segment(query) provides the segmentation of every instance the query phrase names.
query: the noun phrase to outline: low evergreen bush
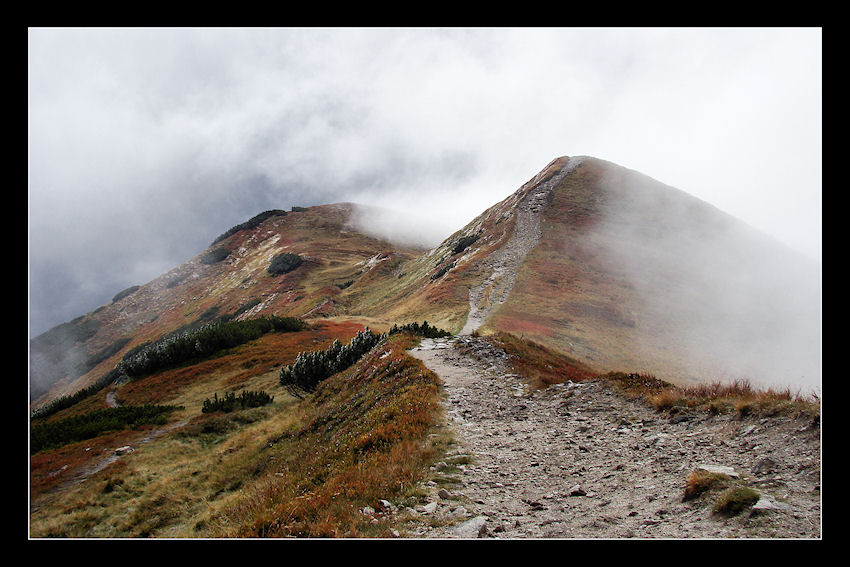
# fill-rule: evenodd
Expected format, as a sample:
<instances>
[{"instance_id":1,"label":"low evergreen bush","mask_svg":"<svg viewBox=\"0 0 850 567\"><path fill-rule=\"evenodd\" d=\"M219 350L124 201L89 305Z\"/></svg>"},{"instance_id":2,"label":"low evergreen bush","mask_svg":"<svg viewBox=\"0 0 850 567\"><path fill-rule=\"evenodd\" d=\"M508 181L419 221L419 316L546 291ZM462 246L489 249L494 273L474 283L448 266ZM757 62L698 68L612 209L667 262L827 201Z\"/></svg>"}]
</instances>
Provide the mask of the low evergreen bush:
<instances>
[{"instance_id":1,"label":"low evergreen bush","mask_svg":"<svg viewBox=\"0 0 850 567\"><path fill-rule=\"evenodd\" d=\"M443 276L444 275L455 266L455 262L450 262L452 263L447 264L438 270L430 276L430 280L433 281Z\"/></svg>"},{"instance_id":2,"label":"low evergreen bush","mask_svg":"<svg viewBox=\"0 0 850 567\"><path fill-rule=\"evenodd\" d=\"M451 332L435 327L429 325L427 321L424 321L421 325L417 322L415 322L400 326L395 323L388 332L390 336L398 333L405 332L411 333L428 338L439 338L452 336Z\"/></svg>"},{"instance_id":3,"label":"low evergreen bush","mask_svg":"<svg viewBox=\"0 0 850 567\"><path fill-rule=\"evenodd\" d=\"M329 348L323 351L302 352L298 354L294 363L281 369L279 377L280 384L284 386L294 386L303 390L310 391L314 390L319 383L334 374L347 369L387 336L386 334L374 334L368 327L355 335L347 345L343 345L336 339Z\"/></svg>"},{"instance_id":4,"label":"low evergreen bush","mask_svg":"<svg viewBox=\"0 0 850 567\"><path fill-rule=\"evenodd\" d=\"M200 262L203 264L209 265L220 262L230 255L230 250L224 247L218 247L210 250L200 257Z\"/></svg>"},{"instance_id":5,"label":"low evergreen bush","mask_svg":"<svg viewBox=\"0 0 850 567\"><path fill-rule=\"evenodd\" d=\"M119 292L112 298L112 302L114 303L130 295L140 288L142 286L134 285L123 290Z\"/></svg>"},{"instance_id":6,"label":"low evergreen bush","mask_svg":"<svg viewBox=\"0 0 850 567\"><path fill-rule=\"evenodd\" d=\"M232 392L227 393L220 399L215 392L213 400L205 399L202 408L202 413L211 413L219 411L226 412L231 412L237 409L241 409L258 407L272 403L275 398L264 391L249 391L245 390L238 395Z\"/></svg>"},{"instance_id":7,"label":"low evergreen bush","mask_svg":"<svg viewBox=\"0 0 850 567\"><path fill-rule=\"evenodd\" d=\"M100 410L54 422L33 425L30 431L30 453L33 454L44 449L57 447L95 437L104 432L128 428L135 428L145 424L163 424L165 420L165 414L180 408L175 406L142 405L144 406L125 406Z\"/></svg>"},{"instance_id":8,"label":"low evergreen bush","mask_svg":"<svg viewBox=\"0 0 850 567\"><path fill-rule=\"evenodd\" d=\"M133 379L192 360L207 357L220 350L233 347L255 339L269 332L295 332L307 328L303 320L291 317L265 316L243 321L220 321L204 325L196 329L162 339L146 346L128 353L118 365L119 370Z\"/></svg>"},{"instance_id":9,"label":"low evergreen bush","mask_svg":"<svg viewBox=\"0 0 850 567\"><path fill-rule=\"evenodd\" d=\"M452 254L456 254L463 251L467 248L473 243L479 239L480 235L479 232L475 234L461 237L454 246L452 250Z\"/></svg>"},{"instance_id":10,"label":"low evergreen bush","mask_svg":"<svg viewBox=\"0 0 850 567\"><path fill-rule=\"evenodd\" d=\"M284 216L288 213L283 210L274 209L265 211L253 217L247 221L234 226L218 237L213 241L213 245L225 239L242 230L251 229L258 226L267 219L276 216Z\"/></svg>"},{"instance_id":11,"label":"low evergreen bush","mask_svg":"<svg viewBox=\"0 0 850 567\"><path fill-rule=\"evenodd\" d=\"M302 264L303 260L298 254L288 253L279 254L273 257L267 270L268 273L274 275L279 275L290 272Z\"/></svg>"}]
</instances>

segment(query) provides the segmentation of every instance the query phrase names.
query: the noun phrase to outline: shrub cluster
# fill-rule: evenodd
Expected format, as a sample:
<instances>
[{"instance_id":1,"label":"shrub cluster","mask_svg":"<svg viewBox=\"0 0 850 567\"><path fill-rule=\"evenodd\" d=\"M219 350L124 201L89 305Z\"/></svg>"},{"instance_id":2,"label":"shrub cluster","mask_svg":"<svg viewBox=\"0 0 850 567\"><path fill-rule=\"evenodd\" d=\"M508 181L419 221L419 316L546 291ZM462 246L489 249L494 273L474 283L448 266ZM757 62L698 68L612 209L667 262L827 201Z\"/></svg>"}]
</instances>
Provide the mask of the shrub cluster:
<instances>
[{"instance_id":1,"label":"shrub cluster","mask_svg":"<svg viewBox=\"0 0 850 567\"><path fill-rule=\"evenodd\" d=\"M475 234L461 237L457 242L452 250L452 254L456 254L463 251L467 248L473 243L479 239L480 233Z\"/></svg>"},{"instance_id":2,"label":"shrub cluster","mask_svg":"<svg viewBox=\"0 0 850 567\"><path fill-rule=\"evenodd\" d=\"M32 420L43 419L71 406L101 390L121 378L128 379L138 378L146 374L196 358L207 356L220 349L233 347L256 338L270 331L283 332L293 332L305 329L307 325L299 318L270 316L238 322L222 320L199 327L191 326L181 332L171 333L156 342L139 345L127 352L115 368L105 374L94 383L74 393L55 399L33 411L30 416Z\"/></svg>"},{"instance_id":3,"label":"shrub cluster","mask_svg":"<svg viewBox=\"0 0 850 567\"><path fill-rule=\"evenodd\" d=\"M165 422L165 414L180 408L177 406L142 405L144 406L126 406L95 411L83 415L70 417L56 422L39 424L32 427L30 433L30 450L31 454L47 448L52 448L95 437L107 431L124 429L128 427L133 428L146 424L161 424Z\"/></svg>"},{"instance_id":4,"label":"shrub cluster","mask_svg":"<svg viewBox=\"0 0 850 567\"><path fill-rule=\"evenodd\" d=\"M191 360L209 356L220 350L233 347L255 339L269 332L293 332L305 329L307 325L301 319L290 317L265 316L244 321L223 321L207 324L193 330L177 335L167 337L127 354L117 367L122 372L133 378L138 377Z\"/></svg>"},{"instance_id":5,"label":"shrub cluster","mask_svg":"<svg viewBox=\"0 0 850 567\"><path fill-rule=\"evenodd\" d=\"M348 368L387 336L386 334L374 334L368 327L362 331L358 332L347 345L343 345L336 339L329 348L323 351L302 352L298 354L294 363L281 369L279 381L282 386L295 386L307 391L312 391L322 381L334 374Z\"/></svg>"},{"instance_id":6,"label":"shrub cluster","mask_svg":"<svg viewBox=\"0 0 850 567\"><path fill-rule=\"evenodd\" d=\"M253 217L247 221L239 224L229 229L214 240L212 244L215 244L242 230L255 228L265 220L274 216L284 216L288 213L283 210L274 209L265 211Z\"/></svg>"},{"instance_id":7,"label":"shrub cluster","mask_svg":"<svg viewBox=\"0 0 850 567\"><path fill-rule=\"evenodd\" d=\"M395 324L392 327L388 332L388 335L393 335L397 333L406 332L422 336L428 338L439 338L452 336L451 332L435 327L429 325L427 321L424 321L421 325L417 322L410 323L402 326Z\"/></svg>"},{"instance_id":8,"label":"shrub cluster","mask_svg":"<svg viewBox=\"0 0 850 567\"><path fill-rule=\"evenodd\" d=\"M235 318L251 309L260 303L261 299L257 298L253 298L255 299L250 300L239 308L234 312L232 318Z\"/></svg>"},{"instance_id":9,"label":"shrub cluster","mask_svg":"<svg viewBox=\"0 0 850 567\"><path fill-rule=\"evenodd\" d=\"M292 206L291 211L294 212L303 212L308 210L308 207L294 206Z\"/></svg>"},{"instance_id":10,"label":"shrub cluster","mask_svg":"<svg viewBox=\"0 0 850 567\"><path fill-rule=\"evenodd\" d=\"M138 285L134 285L123 290L119 292L112 298L112 302L114 303L130 295L136 291L142 286Z\"/></svg>"},{"instance_id":11,"label":"shrub cluster","mask_svg":"<svg viewBox=\"0 0 850 567\"><path fill-rule=\"evenodd\" d=\"M238 408L242 409L262 406L271 403L274 398L264 391L249 391L245 390L238 395L232 392L227 393L220 399L215 392L213 400L205 399L203 403L202 413L211 413L219 411L226 412L231 412Z\"/></svg>"},{"instance_id":12,"label":"shrub cluster","mask_svg":"<svg viewBox=\"0 0 850 567\"><path fill-rule=\"evenodd\" d=\"M221 261L225 259L230 254L230 250L224 247L220 247L210 250L203 255L202 255L199 261L203 264L210 265Z\"/></svg>"},{"instance_id":13,"label":"shrub cluster","mask_svg":"<svg viewBox=\"0 0 850 567\"><path fill-rule=\"evenodd\" d=\"M280 275L291 271L298 267L303 261L301 257L297 254L286 252L273 257L267 270L271 275Z\"/></svg>"},{"instance_id":14,"label":"shrub cluster","mask_svg":"<svg viewBox=\"0 0 850 567\"><path fill-rule=\"evenodd\" d=\"M436 272L430 276L431 282L441 277L455 266L455 262L450 262L452 263L447 264L441 268Z\"/></svg>"}]
</instances>

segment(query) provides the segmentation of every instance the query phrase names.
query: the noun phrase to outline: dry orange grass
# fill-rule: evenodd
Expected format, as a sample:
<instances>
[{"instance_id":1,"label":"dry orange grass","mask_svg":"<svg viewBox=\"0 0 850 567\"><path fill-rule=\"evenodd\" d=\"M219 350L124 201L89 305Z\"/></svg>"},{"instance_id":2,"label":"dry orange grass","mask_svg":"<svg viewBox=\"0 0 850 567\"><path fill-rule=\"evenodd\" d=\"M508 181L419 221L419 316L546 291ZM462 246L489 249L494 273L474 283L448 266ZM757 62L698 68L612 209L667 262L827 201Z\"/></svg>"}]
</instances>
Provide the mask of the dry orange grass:
<instances>
[{"instance_id":1,"label":"dry orange grass","mask_svg":"<svg viewBox=\"0 0 850 567\"><path fill-rule=\"evenodd\" d=\"M691 500L712 489L721 488L728 486L731 479L728 475L711 472L702 469L698 469L691 472L687 478L683 497L683 501Z\"/></svg>"},{"instance_id":2,"label":"dry orange grass","mask_svg":"<svg viewBox=\"0 0 850 567\"><path fill-rule=\"evenodd\" d=\"M292 425L278 436L261 457L276 464L243 490L242 494L210 521L213 535L231 537L353 537L390 535L385 523L374 525L358 511L366 505L374 507L379 499L391 499L413 488L432 456L426 442L428 430L435 422L438 411L438 378L418 361L404 353L416 340L406 335L395 335L351 368L322 382L316 392L291 410Z\"/></svg>"},{"instance_id":3,"label":"dry orange grass","mask_svg":"<svg viewBox=\"0 0 850 567\"><path fill-rule=\"evenodd\" d=\"M780 415L801 415L819 419L820 413L820 400L815 396L793 392L789 389L756 388L748 380L737 380L730 382L722 382L718 381L690 386L680 386L671 384L647 375L612 372L602 376L615 384L622 391L630 396L642 398L659 411L670 411L676 408L687 408L702 409L712 413L724 413L733 411L743 416L751 414L765 416Z\"/></svg>"},{"instance_id":4,"label":"dry orange grass","mask_svg":"<svg viewBox=\"0 0 850 567\"><path fill-rule=\"evenodd\" d=\"M503 332L497 332L489 339L508 353L511 366L516 373L524 377L535 388L544 388L549 385L571 381L576 382L595 377L598 373L586 365L570 357L527 339Z\"/></svg>"}]
</instances>

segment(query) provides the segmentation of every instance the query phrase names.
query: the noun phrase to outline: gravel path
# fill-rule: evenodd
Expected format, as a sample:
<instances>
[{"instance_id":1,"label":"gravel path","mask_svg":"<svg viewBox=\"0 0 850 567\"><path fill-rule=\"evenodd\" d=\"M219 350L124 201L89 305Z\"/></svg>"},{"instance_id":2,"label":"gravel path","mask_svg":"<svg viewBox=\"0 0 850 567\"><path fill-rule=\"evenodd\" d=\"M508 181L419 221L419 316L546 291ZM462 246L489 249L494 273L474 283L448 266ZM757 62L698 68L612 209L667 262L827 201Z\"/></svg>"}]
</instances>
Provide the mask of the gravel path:
<instances>
[{"instance_id":1,"label":"gravel path","mask_svg":"<svg viewBox=\"0 0 850 567\"><path fill-rule=\"evenodd\" d=\"M478 286L471 287L469 291L470 311L465 325L460 334L467 335L484 323L494 308L503 303L512 289L518 269L528 252L536 246L540 237L540 212L551 202L552 193L563 178L582 162L582 157L570 157L558 172L542 183L538 180L549 170L549 165L533 180L529 183L530 187L515 209L517 216L513 234L505 245L482 261L483 266L490 271L490 276Z\"/></svg>"},{"instance_id":2,"label":"gravel path","mask_svg":"<svg viewBox=\"0 0 850 567\"><path fill-rule=\"evenodd\" d=\"M434 471L435 478L451 468L460 484L441 487L433 482L424 487L432 492L431 506L418 506L415 515L428 520L407 533L411 537L586 538L819 538L821 533L820 457L820 429L805 421L787 418L741 419L732 416L684 415L672 419L618 393L602 380L557 385L530 394L521 378L508 371L505 354L483 339L464 336L454 339L426 339L411 352L444 380L446 415L460 448L445 459L449 464L466 455L470 464L449 465ZM688 473L703 465L731 466L742 482L761 493L764 510L748 511L731 518L713 515L711 493L683 503L683 489Z\"/></svg>"}]
</instances>

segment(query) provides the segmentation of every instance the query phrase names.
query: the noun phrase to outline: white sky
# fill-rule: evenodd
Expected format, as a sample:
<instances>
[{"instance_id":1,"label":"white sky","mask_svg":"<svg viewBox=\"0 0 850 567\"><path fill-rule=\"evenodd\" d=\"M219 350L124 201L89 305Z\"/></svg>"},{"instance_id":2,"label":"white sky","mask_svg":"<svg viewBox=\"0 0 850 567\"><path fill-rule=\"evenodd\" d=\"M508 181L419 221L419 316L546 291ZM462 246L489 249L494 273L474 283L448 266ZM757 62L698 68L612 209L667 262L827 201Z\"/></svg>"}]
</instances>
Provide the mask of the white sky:
<instances>
[{"instance_id":1,"label":"white sky","mask_svg":"<svg viewBox=\"0 0 850 567\"><path fill-rule=\"evenodd\" d=\"M31 336L108 302L121 289L146 282L202 251L219 233L265 209L345 201L371 202L421 216L434 244L519 187L558 155L590 155L634 169L704 200L820 261L822 188L822 30L818 28L535 28L119 29L50 29L29 29L28 60L30 283Z\"/></svg>"}]
</instances>

